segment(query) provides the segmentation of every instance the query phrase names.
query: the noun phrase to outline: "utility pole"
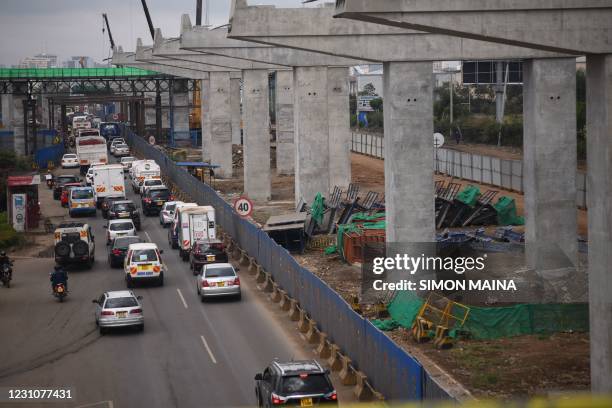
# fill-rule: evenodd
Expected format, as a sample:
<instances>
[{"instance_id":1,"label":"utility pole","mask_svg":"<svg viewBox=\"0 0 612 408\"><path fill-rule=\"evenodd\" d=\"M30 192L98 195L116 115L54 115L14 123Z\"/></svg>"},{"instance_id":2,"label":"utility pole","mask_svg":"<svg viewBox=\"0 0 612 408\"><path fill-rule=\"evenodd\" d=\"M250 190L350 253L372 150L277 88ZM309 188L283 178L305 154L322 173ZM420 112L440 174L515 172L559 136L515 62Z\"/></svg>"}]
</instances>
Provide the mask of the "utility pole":
<instances>
[{"instance_id":1,"label":"utility pole","mask_svg":"<svg viewBox=\"0 0 612 408\"><path fill-rule=\"evenodd\" d=\"M453 75L451 72L450 77L449 85L450 99L450 125L452 131L453 124L454 120L453 101Z\"/></svg>"}]
</instances>

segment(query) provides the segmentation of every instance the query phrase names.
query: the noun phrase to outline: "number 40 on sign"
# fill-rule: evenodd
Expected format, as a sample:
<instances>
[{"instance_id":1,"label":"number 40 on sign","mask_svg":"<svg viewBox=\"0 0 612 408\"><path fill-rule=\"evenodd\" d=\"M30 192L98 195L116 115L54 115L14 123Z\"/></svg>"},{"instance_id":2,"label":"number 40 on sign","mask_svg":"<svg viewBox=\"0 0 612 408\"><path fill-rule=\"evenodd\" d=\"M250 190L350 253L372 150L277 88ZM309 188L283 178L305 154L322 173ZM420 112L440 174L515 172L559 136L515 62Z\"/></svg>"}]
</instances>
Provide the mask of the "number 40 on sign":
<instances>
[{"instance_id":1,"label":"number 40 on sign","mask_svg":"<svg viewBox=\"0 0 612 408\"><path fill-rule=\"evenodd\" d=\"M234 209L237 213L239 215L242 217L249 217L251 214L253 210L253 203L249 199L245 197L241 197L234 202Z\"/></svg>"}]
</instances>

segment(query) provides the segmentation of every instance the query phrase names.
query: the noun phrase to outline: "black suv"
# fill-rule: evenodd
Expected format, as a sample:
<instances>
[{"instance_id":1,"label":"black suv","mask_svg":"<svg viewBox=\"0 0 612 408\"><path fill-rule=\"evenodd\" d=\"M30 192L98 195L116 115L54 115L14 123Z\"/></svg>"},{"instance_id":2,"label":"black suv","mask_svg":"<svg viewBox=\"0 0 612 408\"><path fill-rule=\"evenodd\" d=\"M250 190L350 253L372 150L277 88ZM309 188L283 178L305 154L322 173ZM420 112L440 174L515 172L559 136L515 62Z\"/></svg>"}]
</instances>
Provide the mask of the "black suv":
<instances>
[{"instance_id":1,"label":"black suv","mask_svg":"<svg viewBox=\"0 0 612 408\"><path fill-rule=\"evenodd\" d=\"M149 187L142 197L142 208L145 215L155 214L160 212L165 202L175 200L168 188L163 186Z\"/></svg>"},{"instance_id":2,"label":"black suv","mask_svg":"<svg viewBox=\"0 0 612 408\"><path fill-rule=\"evenodd\" d=\"M108 212L113 203L119 201L123 201L127 200L123 197L105 197L100 206L102 213L103 218L107 219L108 217Z\"/></svg>"},{"instance_id":3,"label":"black suv","mask_svg":"<svg viewBox=\"0 0 612 408\"><path fill-rule=\"evenodd\" d=\"M224 244L219 239L211 239L207 240L196 241L193 245L192 249L189 254L190 258L190 267L194 275L198 275L203 265L213 263L228 263L228 256L225 250Z\"/></svg>"},{"instance_id":4,"label":"black suv","mask_svg":"<svg viewBox=\"0 0 612 408\"><path fill-rule=\"evenodd\" d=\"M65 184L70 183L77 183L81 182L79 176L75 175L61 175L54 178L53 199L55 200L59 200L61 196L62 188Z\"/></svg>"},{"instance_id":5,"label":"black suv","mask_svg":"<svg viewBox=\"0 0 612 408\"><path fill-rule=\"evenodd\" d=\"M112 268L118 267L123 265L127 250L130 244L140 243L144 242L140 237L134 236L124 236L122 237L117 237L113 242L109 249L108 260L109 266Z\"/></svg>"},{"instance_id":6,"label":"black suv","mask_svg":"<svg viewBox=\"0 0 612 408\"><path fill-rule=\"evenodd\" d=\"M274 362L265 369L263 373L258 373L255 377L256 385L255 389L258 407L270 407L278 405L293 407L306 407L324 405L338 405L337 394L329 378L329 371L325 369L315 360L306 361Z\"/></svg>"},{"instance_id":7,"label":"black suv","mask_svg":"<svg viewBox=\"0 0 612 408\"><path fill-rule=\"evenodd\" d=\"M140 230L141 224L140 215L133 201L129 200L122 200L118 201L114 201L110 206L108 212L108 220L121 219L131 219L133 222L137 230Z\"/></svg>"}]
</instances>

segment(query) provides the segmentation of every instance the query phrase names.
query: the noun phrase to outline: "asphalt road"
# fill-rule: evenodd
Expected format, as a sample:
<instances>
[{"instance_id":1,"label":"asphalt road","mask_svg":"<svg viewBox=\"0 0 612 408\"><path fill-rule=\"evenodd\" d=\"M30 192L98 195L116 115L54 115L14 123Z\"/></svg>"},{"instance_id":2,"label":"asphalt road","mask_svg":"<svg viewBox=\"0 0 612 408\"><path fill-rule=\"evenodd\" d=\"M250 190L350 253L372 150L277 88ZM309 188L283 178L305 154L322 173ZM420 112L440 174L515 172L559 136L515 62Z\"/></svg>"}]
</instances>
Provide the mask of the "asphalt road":
<instances>
[{"instance_id":1,"label":"asphalt road","mask_svg":"<svg viewBox=\"0 0 612 408\"><path fill-rule=\"evenodd\" d=\"M275 358L283 360L312 357L307 348L292 336L288 336L282 322L272 312L250 277L242 277L242 301L222 300L202 304L196 294L195 281L186 263L180 260L176 251L168 247L166 230L159 225L157 217L143 217L142 237L158 244L164 251L163 257L168 269L163 287L138 287L133 291L144 298L145 329L143 333L124 329L101 336L95 326L92 300L106 290L126 289L122 269L110 269L106 261L105 222L98 211L97 217L86 218L93 226L96 242L96 261L93 270L69 270L70 296L61 304L52 296L48 276L54 264L53 259L25 259L15 261L14 278L10 289L0 288L0 387L38 387L53 388L72 387L76 400L43 406L90 407L200 407L253 406L255 402L253 376ZM128 187L129 195L140 206L139 202ZM15 407L41 406L20 403Z\"/></svg>"}]
</instances>

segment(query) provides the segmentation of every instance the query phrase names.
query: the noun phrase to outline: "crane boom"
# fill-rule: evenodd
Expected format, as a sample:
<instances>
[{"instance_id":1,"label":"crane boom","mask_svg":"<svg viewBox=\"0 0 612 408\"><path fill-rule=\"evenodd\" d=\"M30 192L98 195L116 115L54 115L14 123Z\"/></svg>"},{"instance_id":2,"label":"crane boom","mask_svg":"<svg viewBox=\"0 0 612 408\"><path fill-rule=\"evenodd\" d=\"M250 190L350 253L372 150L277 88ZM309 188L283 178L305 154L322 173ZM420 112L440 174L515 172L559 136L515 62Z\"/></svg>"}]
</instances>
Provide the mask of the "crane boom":
<instances>
[{"instance_id":1,"label":"crane boom","mask_svg":"<svg viewBox=\"0 0 612 408\"><path fill-rule=\"evenodd\" d=\"M152 40L153 39L154 41L154 29L150 14L147 5L146 0L141 0L145 14L149 28Z\"/></svg>"},{"instance_id":2,"label":"crane boom","mask_svg":"<svg viewBox=\"0 0 612 408\"><path fill-rule=\"evenodd\" d=\"M111 46L112 50L113 49L115 48L115 44L112 35L108 20L107 15L108 14L104 13L102 15L106 25L108 33Z\"/></svg>"}]
</instances>

